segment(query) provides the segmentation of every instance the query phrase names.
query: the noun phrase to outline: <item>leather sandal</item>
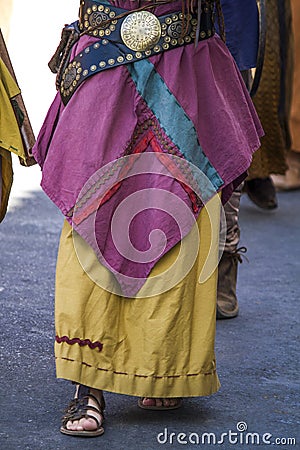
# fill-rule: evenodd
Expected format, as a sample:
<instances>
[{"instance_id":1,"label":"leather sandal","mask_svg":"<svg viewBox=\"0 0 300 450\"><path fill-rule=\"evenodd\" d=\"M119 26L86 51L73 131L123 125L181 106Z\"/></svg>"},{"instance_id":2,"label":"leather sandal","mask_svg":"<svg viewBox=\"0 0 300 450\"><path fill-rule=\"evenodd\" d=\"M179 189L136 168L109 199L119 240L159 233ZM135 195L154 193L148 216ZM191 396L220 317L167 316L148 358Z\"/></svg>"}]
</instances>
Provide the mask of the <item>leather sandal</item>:
<instances>
[{"instance_id":1,"label":"leather sandal","mask_svg":"<svg viewBox=\"0 0 300 450\"><path fill-rule=\"evenodd\" d=\"M163 404L161 406L151 405L145 405L143 404L143 400L149 397L143 397L138 400L138 406L143 409L150 410L160 410L164 411L177 409L181 407L182 405L182 398L172 398L173 401L174 400L176 400L176 403L174 405L166 406ZM170 400L172 399L167 399L161 398L162 404L164 401L165 400ZM153 400L156 400L154 397Z\"/></svg>"},{"instance_id":2,"label":"leather sandal","mask_svg":"<svg viewBox=\"0 0 300 450\"><path fill-rule=\"evenodd\" d=\"M77 385L77 387L74 399L71 401L62 418L62 424L60 430L61 433L72 436L91 437L101 436L104 432L102 424L104 420L104 415L105 403L103 394L100 401L92 394L90 392L90 388L82 385ZM71 430L67 428L67 423L70 421L78 421L83 418L87 419L91 418L96 421L97 427L95 430ZM93 399L97 406L89 405L89 399ZM100 414L101 420L98 417Z\"/></svg>"}]
</instances>

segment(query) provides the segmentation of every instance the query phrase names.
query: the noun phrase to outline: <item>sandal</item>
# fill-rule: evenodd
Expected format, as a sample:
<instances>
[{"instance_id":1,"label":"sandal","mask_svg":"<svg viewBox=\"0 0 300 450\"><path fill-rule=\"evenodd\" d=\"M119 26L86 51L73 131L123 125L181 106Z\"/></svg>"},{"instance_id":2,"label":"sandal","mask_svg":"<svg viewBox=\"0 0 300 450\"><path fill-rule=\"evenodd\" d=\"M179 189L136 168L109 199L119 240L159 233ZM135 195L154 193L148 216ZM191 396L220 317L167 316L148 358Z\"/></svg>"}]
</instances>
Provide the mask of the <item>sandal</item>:
<instances>
[{"instance_id":1,"label":"sandal","mask_svg":"<svg viewBox=\"0 0 300 450\"><path fill-rule=\"evenodd\" d=\"M105 403L103 394L100 401L92 394L90 392L90 388L82 385L77 385L75 396L68 406L62 419L62 424L60 430L61 433L74 436L91 437L101 436L104 432L102 424L104 420L104 415ZM67 423L70 421L78 421L83 418L87 419L92 418L97 423L97 429L93 430L72 430L67 428ZM93 399L97 406L89 405L88 403L90 399ZM100 422L98 416L100 415L101 419Z\"/></svg>"},{"instance_id":2,"label":"sandal","mask_svg":"<svg viewBox=\"0 0 300 450\"><path fill-rule=\"evenodd\" d=\"M150 410L172 410L180 408L182 405L182 398L172 398L173 399L172 400L176 400L176 403L174 405L170 405L168 406L164 405L164 400L168 400L168 399L161 398L162 405L161 406L153 405L146 405L143 403L144 399L149 398L147 397L143 397L138 400L138 406L143 409ZM153 400L158 400L154 398L153 398ZM171 400L171 398L170 398L169 400Z\"/></svg>"}]
</instances>

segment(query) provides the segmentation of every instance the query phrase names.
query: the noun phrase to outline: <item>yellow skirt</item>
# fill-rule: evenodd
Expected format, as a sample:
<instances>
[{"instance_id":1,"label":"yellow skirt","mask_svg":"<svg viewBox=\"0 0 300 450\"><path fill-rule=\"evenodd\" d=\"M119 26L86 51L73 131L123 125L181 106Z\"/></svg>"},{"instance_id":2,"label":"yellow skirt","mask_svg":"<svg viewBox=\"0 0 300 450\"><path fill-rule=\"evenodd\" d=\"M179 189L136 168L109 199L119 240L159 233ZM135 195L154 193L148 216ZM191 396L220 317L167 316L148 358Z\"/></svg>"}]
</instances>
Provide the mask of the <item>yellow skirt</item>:
<instances>
[{"instance_id":1,"label":"yellow skirt","mask_svg":"<svg viewBox=\"0 0 300 450\"><path fill-rule=\"evenodd\" d=\"M218 245L218 232L213 232L213 224L219 224L220 203L218 195L209 202L210 209L203 208L197 222L199 233L199 249L195 262L187 275L173 287L166 292L145 298L125 298L109 292L90 279L78 260L74 245L71 226L65 222L62 232L58 256L56 278L56 305L55 310L56 338L55 349L57 377L66 379L98 389L127 395L151 397L181 397L206 396L215 393L220 386L216 370L214 347L216 319L216 297ZM180 243L160 259L150 274L150 278L165 271L176 258L180 249ZM211 270L205 282L199 282L199 277L210 258ZM87 253L91 253L87 244L82 240L81 245L87 249ZM93 255L94 264L100 264ZM89 261L91 268L93 261Z\"/></svg>"}]
</instances>

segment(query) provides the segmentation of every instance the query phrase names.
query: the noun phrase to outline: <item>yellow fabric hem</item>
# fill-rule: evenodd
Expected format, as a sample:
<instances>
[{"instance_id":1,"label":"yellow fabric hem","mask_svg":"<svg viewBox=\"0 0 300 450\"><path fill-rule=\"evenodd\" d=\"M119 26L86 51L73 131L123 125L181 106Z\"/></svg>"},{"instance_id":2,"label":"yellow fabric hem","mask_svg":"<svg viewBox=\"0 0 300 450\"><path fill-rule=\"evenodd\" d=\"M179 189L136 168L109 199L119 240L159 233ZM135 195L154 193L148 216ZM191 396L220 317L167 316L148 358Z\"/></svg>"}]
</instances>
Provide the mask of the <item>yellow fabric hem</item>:
<instances>
[{"instance_id":1,"label":"yellow fabric hem","mask_svg":"<svg viewBox=\"0 0 300 450\"><path fill-rule=\"evenodd\" d=\"M91 367L82 362L60 358L56 358L56 363L57 377L80 383L84 380L85 384L93 388L120 394L143 397L162 397L166 398L177 397L189 397L208 396L217 392L221 386L215 369L210 373L189 374L177 376L155 377L140 376L129 374L119 374L112 371Z\"/></svg>"}]
</instances>

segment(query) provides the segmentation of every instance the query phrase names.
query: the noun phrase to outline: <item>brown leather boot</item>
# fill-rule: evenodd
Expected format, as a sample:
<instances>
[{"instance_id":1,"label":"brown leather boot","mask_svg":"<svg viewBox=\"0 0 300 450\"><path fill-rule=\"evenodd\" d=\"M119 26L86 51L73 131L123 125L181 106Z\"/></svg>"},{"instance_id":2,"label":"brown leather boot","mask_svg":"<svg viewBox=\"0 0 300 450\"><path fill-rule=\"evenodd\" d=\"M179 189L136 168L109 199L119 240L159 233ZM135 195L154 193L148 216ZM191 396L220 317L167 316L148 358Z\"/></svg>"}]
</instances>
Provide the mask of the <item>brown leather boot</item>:
<instances>
[{"instance_id":1,"label":"brown leather boot","mask_svg":"<svg viewBox=\"0 0 300 450\"><path fill-rule=\"evenodd\" d=\"M290 150L287 154L286 158L287 166L288 164L288 169L284 175L272 175L272 179L277 190L291 190L300 189L300 153L295 151Z\"/></svg>"},{"instance_id":2,"label":"brown leather boot","mask_svg":"<svg viewBox=\"0 0 300 450\"><path fill-rule=\"evenodd\" d=\"M245 186L244 188L248 196L253 203L257 206L263 209L271 210L272 209L276 209L278 206L276 191L274 184L270 176L265 178L256 178L249 180L245 182Z\"/></svg>"},{"instance_id":3,"label":"brown leather boot","mask_svg":"<svg viewBox=\"0 0 300 450\"><path fill-rule=\"evenodd\" d=\"M236 317L239 311L238 303L236 293L237 276L238 268L238 262L242 263L242 258L241 253L246 253L247 249L245 247L241 247L234 252L223 252L218 268L217 304L217 319L228 319Z\"/></svg>"}]
</instances>

